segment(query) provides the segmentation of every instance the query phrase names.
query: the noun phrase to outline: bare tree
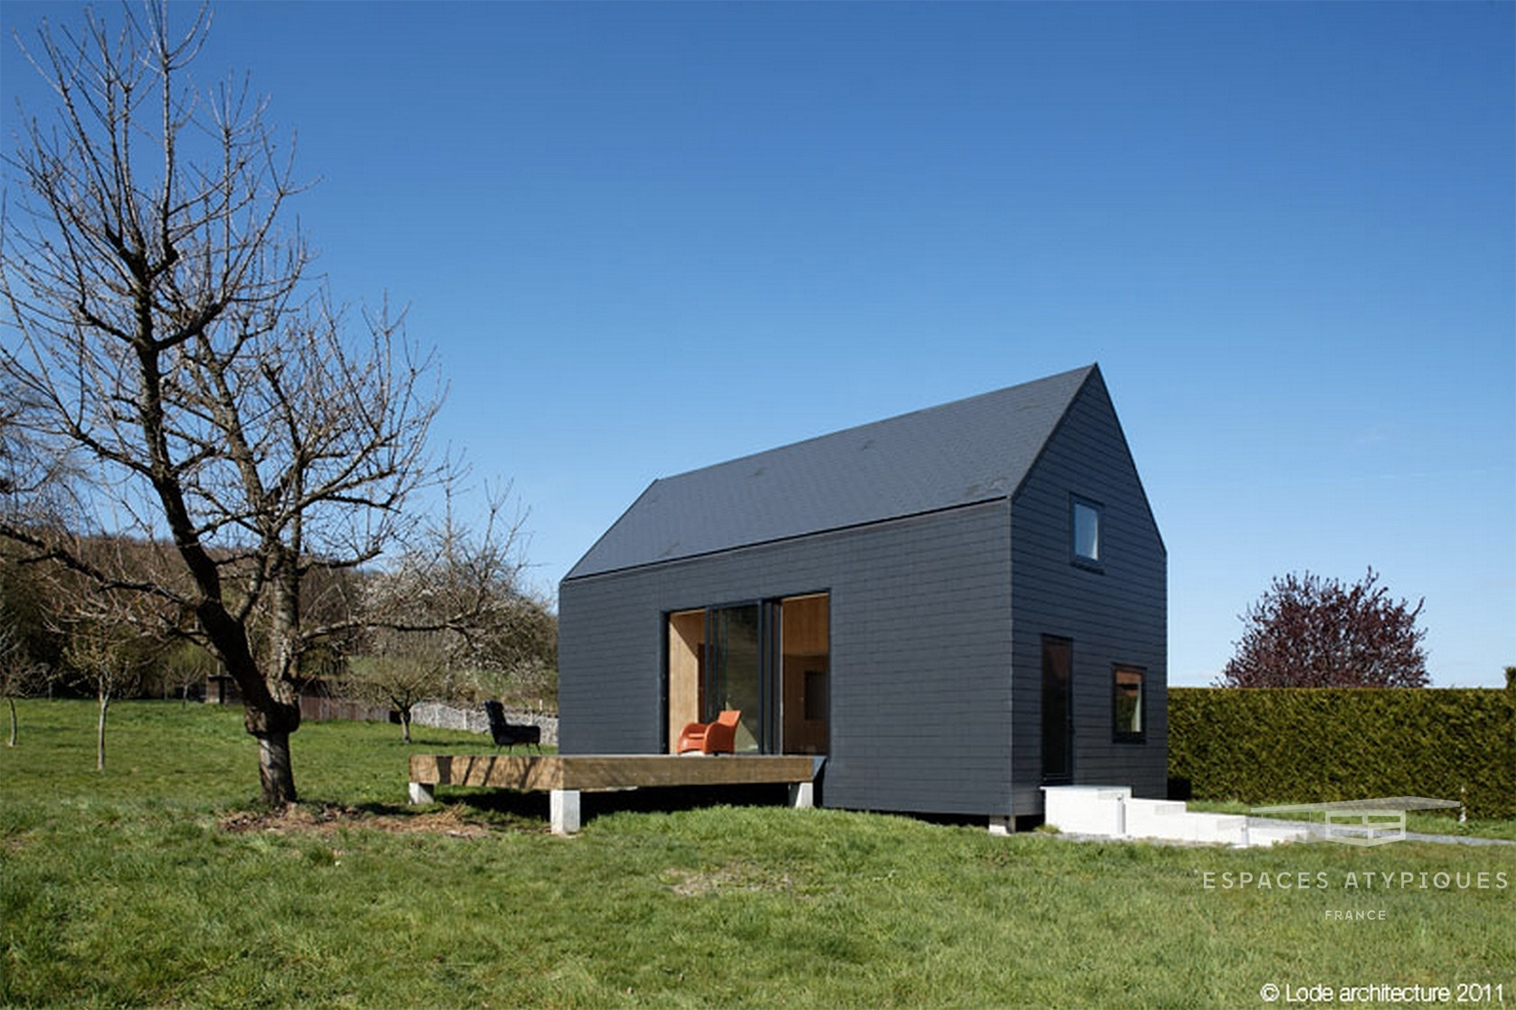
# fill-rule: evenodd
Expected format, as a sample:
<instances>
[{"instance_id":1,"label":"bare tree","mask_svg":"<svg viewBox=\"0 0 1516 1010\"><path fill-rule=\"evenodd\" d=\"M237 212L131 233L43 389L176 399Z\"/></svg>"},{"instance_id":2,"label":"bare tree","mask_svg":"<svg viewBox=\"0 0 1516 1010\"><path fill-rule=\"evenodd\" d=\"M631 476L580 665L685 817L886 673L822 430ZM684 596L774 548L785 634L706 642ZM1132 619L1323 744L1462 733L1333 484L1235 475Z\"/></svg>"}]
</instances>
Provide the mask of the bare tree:
<instances>
[{"instance_id":1,"label":"bare tree","mask_svg":"<svg viewBox=\"0 0 1516 1010\"><path fill-rule=\"evenodd\" d=\"M90 617L75 620L64 653L66 664L89 681L96 693L98 709L97 728L97 770L104 770L106 763L106 736L107 718L111 702L137 685L158 651L148 639L134 632L132 623L113 615L107 617Z\"/></svg>"},{"instance_id":2,"label":"bare tree","mask_svg":"<svg viewBox=\"0 0 1516 1010\"><path fill-rule=\"evenodd\" d=\"M37 572L19 564L7 549L8 545L0 540L0 692L6 699L10 718L8 745L14 747L18 741L18 720L15 699L50 687L61 652L61 641L51 625L56 605L46 580ZM4 493L0 491L0 502L4 502Z\"/></svg>"},{"instance_id":3,"label":"bare tree","mask_svg":"<svg viewBox=\"0 0 1516 1010\"><path fill-rule=\"evenodd\" d=\"M0 535L84 577L100 593L146 599L178 632L206 646L237 684L245 702L245 728L258 742L262 797L273 805L297 799L289 737L299 726L298 686L303 652L339 627L309 620L311 574L367 564L410 531L406 508L420 489L449 478L448 468L428 455L425 442L442 393L430 356L416 354L394 315L336 310L306 272L310 256L299 233L284 226L286 204L301 188L265 117L265 104L236 79L201 92L184 80L209 28L204 7L183 34L171 33L166 2L151 0L141 9L126 9L118 31L87 10L82 30L54 32L44 21L28 57L57 94L56 116L48 123L28 118L9 161L21 191L0 220L0 292L6 309L0 380L16 392L11 443L42 449L27 458L70 460L74 482L64 508L37 505L56 482L9 477ZM85 548L102 534L131 536L160 553L161 566L122 566Z\"/></svg>"},{"instance_id":4,"label":"bare tree","mask_svg":"<svg viewBox=\"0 0 1516 1010\"><path fill-rule=\"evenodd\" d=\"M30 691L41 679L42 667L28 655L22 636L16 626L5 619L5 612L0 609L0 692L7 702L9 719L7 746L16 747L18 742L18 720L15 700L18 695Z\"/></svg>"},{"instance_id":5,"label":"bare tree","mask_svg":"<svg viewBox=\"0 0 1516 1010\"><path fill-rule=\"evenodd\" d=\"M356 701L388 706L398 713L403 742L410 743L413 707L422 702L444 700L450 693L451 672L448 667L446 650L438 633L419 633L412 635L386 635L384 644L367 655L354 658L349 665L343 680L344 693Z\"/></svg>"},{"instance_id":6,"label":"bare tree","mask_svg":"<svg viewBox=\"0 0 1516 1010\"><path fill-rule=\"evenodd\" d=\"M157 666L157 685L161 687L166 698L170 690L177 693L181 701L181 706L187 706L191 690L198 685L204 685L216 672L216 664L212 656L203 648L195 643L186 641L167 651Z\"/></svg>"},{"instance_id":7,"label":"bare tree","mask_svg":"<svg viewBox=\"0 0 1516 1010\"><path fill-rule=\"evenodd\" d=\"M410 710L422 700L454 700L474 687L471 682L480 668L497 665L502 656L524 647L522 612L528 601L523 592L522 513L504 516L509 487L488 494L488 518L480 530L457 522L450 494L440 520L422 527L407 546L366 579L362 610L365 632L359 652L348 669L347 689L354 698L392 706L400 713L403 738L409 741Z\"/></svg>"}]
</instances>

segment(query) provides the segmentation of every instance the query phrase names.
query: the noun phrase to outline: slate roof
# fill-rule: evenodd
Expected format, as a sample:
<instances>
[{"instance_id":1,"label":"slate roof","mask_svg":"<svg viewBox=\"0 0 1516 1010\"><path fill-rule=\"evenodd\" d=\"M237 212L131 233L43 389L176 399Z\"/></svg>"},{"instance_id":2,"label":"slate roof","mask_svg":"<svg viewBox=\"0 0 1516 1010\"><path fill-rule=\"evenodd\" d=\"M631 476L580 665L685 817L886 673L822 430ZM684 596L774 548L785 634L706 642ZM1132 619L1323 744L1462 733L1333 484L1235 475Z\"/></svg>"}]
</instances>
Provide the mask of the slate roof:
<instances>
[{"instance_id":1,"label":"slate roof","mask_svg":"<svg viewBox=\"0 0 1516 1010\"><path fill-rule=\"evenodd\" d=\"M849 429L654 481L566 576L566 580L1009 497L1015 493L1082 386L1099 368L1092 366Z\"/></svg>"}]
</instances>

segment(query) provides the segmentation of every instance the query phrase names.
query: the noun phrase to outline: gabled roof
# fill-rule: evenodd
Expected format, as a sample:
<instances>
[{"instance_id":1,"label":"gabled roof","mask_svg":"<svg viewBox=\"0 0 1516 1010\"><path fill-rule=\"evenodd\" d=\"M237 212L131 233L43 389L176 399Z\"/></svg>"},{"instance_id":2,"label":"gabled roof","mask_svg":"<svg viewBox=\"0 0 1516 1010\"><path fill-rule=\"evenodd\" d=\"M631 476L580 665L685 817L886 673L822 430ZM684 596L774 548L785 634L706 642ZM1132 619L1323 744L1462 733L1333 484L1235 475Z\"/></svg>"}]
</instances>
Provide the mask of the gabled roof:
<instances>
[{"instance_id":1,"label":"gabled roof","mask_svg":"<svg viewBox=\"0 0 1516 1010\"><path fill-rule=\"evenodd\" d=\"M653 482L566 576L566 580L1009 497L1015 493L1081 388L1099 368L1092 366L826 435Z\"/></svg>"}]
</instances>

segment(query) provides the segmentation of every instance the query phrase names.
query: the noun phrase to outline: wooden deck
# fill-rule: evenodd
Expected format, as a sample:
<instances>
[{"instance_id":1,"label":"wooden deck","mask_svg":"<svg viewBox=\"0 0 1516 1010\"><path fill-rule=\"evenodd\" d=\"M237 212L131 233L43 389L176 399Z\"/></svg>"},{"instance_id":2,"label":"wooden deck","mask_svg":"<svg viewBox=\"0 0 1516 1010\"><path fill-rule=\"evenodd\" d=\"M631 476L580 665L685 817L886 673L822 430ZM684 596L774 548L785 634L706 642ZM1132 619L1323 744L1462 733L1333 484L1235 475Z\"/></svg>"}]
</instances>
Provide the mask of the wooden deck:
<instances>
[{"instance_id":1,"label":"wooden deck","mask_svg":"<svg viewBox=\"0 0 1516 1010\"><path fill-rule=\"evenodd\" d=\"M700 756L646 755L412 755L409 760L410 798L413 803L433 802L436 785L465 786L551 792L552 827L555 833L568 834L579 830L579 793L649 787L790 784L793 805L811 806L813 783L825 759L806 755Z\"/></svg>"}]
</instances>

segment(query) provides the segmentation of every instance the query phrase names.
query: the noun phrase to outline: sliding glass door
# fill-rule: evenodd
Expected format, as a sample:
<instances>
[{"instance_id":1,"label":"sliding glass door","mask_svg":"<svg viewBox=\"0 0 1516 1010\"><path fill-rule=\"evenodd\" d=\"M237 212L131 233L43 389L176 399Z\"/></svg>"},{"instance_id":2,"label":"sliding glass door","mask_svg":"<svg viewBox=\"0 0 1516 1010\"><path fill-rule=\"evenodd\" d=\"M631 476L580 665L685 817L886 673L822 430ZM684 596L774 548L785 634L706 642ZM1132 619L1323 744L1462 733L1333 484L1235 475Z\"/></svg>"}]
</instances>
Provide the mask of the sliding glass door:
<instances>
[{"instance_id":1,"label":"sliding glass door","mask_svg":"<svg viewBox=\"0 0 1516 1010\"><path fill-rule=\"evenodd\" d=\"M765 739L772 720L766 717L770 700L764 662L768 651L762 645L768 625L765 603L712 608L707 611L705 708L703 721L713 722L723 710L734 709L743 712L736 736L737 753L769 752Z\"/></svg>"},{"instance_id":2,"label":"sliding glass door","mask_svg":"<svg viewBox=\"0 0 1516 1010\"><path fill-rule=\"evenodd\" d=\"M824 593L807 595L671 612L666 615L667 669L666 693L668 745L672 753L684 726L691 722L713 722L725 709L741 710L735 744L737 753L827 753L829 720L829 597Z\"/></svg>"}]
</instances>

